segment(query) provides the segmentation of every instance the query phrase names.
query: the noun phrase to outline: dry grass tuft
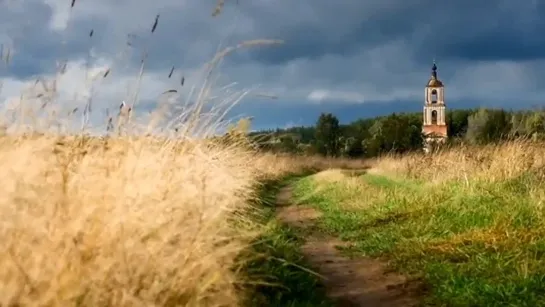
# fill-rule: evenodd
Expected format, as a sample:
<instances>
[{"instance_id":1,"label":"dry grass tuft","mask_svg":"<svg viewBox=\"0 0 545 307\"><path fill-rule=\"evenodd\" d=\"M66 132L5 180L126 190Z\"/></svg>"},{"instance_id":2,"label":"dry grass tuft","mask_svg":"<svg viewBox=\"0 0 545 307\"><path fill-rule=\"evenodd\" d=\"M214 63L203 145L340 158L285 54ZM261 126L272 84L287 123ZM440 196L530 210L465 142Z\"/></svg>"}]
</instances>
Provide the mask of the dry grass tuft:
<instances>
[{"instance_id":1,"label":"dry grass tuft","mask_svg":"<svg viewBox=\"0 0 545 307\"><path fill-rule=\"evenodd\" d=\"M528 171L535 171L542 172L545 167L545 157L543 153L544 143L522 140L518 140L501 144L481 146L461 146L442 151L432 155L416 154L406 155L400 158L396 157L384 157L374 162L374 171L405 176L416 179L423 179L431 181L437 181L458 180L468 182L474 179L493 181L497 181L516 177Z\"/></svg>"},{"instance_id":2,"label":"dry grass tuft","mask_svg":"<svg viewBox=\"0 0 545 307\"><path fill-rule=\"evenodd\" d=\"M316 171L337 169L354 170L358 171L367 169L369 167L368 162L364 160L360 160L336 158L327 158L319 156L294 156L282 154L274 154L262 153L257 156L256 166L262 174L270 178L273 177L284 176L289 173L300 173L304 171Z\"/></svg>"},{"instance_id":3,"label":"dry grass tuft","mask_svg":"<svg viewBox=\"0 0 545 307\"><path fill-rule=\"evenodd\" d=\"M0 141L0 161L4 176L0 189L2 225L0 239L3 243L0 254L0 287L2 306L171 306L178 305L211 306L232 306L237 304L235 285L237 278L231 270L235 258L252 236L248 229L231 225L227 220L235 210L243 210L254 179L253 156L235 148L212 148L198 144L171 143L155 144L145 140L102 140L78 138L68 139L48 138L20 139L3 137Z\"/></svg>"},{"instance_id":4,"label":"dry grass tuft","mask_svg":"<svg viewBox=\"0 0 545 307\"><path fill-rule=\"evenodd\" d=\"M232 271L236 259L258 232L250 220L245 220L244 214L236 214L238 225L229 222L235 212L244 212L254 194L252 188L258 180L281 177L287 174L334 165L335 161L317 158L299 159L287 156L259 154L236 145L227 147L203 141L179 141L155 138L97 138L80 136L64 137L43 135L17 136L0 137L0 158L3 176L0 191L2 224L0 239L3 243L0 252L0 306L234 306L239 304L240 295L237 284L245 279ZM336 161L362 165L361 161Z\"/></svg>"}]
</instances>

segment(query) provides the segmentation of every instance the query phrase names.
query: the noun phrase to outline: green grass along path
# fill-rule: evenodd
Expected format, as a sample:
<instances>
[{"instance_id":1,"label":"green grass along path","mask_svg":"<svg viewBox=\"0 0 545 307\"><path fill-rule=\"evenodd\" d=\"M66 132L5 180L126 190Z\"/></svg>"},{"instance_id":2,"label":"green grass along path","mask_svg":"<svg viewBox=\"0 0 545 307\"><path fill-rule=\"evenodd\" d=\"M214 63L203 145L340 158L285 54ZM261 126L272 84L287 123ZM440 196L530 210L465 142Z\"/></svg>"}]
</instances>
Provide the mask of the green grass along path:
<instances>
[{"instance_id":1,"label":"green grass along path","mask_svg":"<svg viewBox=\"0 0 545 307\"><path fill-rule=\"evenodd\" d=\"M452 183L433 185L415 181L399 180L371 174L358 174L338 180L318 180L319 175L304 178L292 184L293 202L305 205L300 214L311 216L307 229L303 227L299 234L304 238L312 239L317 233L344 241L342 253L355 259L385 259L395 271L421 280L427 292L420 304L429 306L545 306L545 224L542 209L529 199L527 188L532 179L527 176L500 183L476 183L470 187Z\"/></svg>"}]
</instances>

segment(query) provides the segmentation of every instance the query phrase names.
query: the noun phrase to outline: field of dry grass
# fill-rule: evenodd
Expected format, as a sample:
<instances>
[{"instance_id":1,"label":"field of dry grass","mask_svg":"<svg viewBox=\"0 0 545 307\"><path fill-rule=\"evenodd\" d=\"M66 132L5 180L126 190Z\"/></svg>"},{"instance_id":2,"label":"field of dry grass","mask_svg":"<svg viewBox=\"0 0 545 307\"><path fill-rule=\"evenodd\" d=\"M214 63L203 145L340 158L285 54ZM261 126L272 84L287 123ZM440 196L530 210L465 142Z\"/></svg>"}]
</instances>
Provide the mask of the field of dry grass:
<instances>
[{"instance_id":1,"label":"field of dry grass","mask_svg":"<svg viewBox=\"0 0 545 307\"><path fill-rule=\"evenodd\" d=\"M295 195L299 202L312 205L323 213L317 224L320 229L352 243L348 251L353 254L387 258L395 269L418 278L426 286L422 290L430 306L543 306L545 281L545 216L543 212L545 201L545 148L543 143L527 141L512 141L503 144L452 148L431 155L415 154L377 159L367 174L355 174L338 170L330 170L302 180L295 184Z\"/></svg>"},{"instance_id":2,"label":"field of dry grass","mask_svg":"<svg viewBox=\"0 0 545 307\"><path fill-rule=\"evenodd\" d=\"M2 201L2 216L0 276L2 305L9 306L15 304L65 306L81 304L88 306L121 306L152 305L165 306L178 302L191 305L212 302L232 303L236 301L233 285L236 279L229 270L235 256L245 245L248 235L225 222L229 213L243 206L249 194L254 170L248 167L252 156L234 149L206 149L195 144L188 146L176 142L151 145L147 141L119 139L101 140L74 137L70 139L48 137L28 139L6 137L1 140L0 161L3 172L1 191Z\"/></svg>"},{"instance_id":3,"label":"field of dry grass","mask_svg":"<svg viewBox=\"0 0 545 307\"><path fill-rule=\"evenodd\" d=\"M539 173L545 170L545 148L543 143L524 140L517 140L497 145L493 144L480 146L459 146L448 150L440 151L428 156L417 154L407 155L400 157L384 157L376 161L374 167L375 171L397 176L400 175L410 179L418 179L436 182L441 181L461 181L466 183L477 180L484 180L492 182L514 178L528 172Z\"/></svg>"},{"instance_id":4,"label":"field of dry grass","mask_svg":"<svg viewBox=\"0 0 545 307\"><path fill-rule=\"evenodd\" d=\"M261 228L245 216L244 211L255 194L255 187L261 180L277 178L311 167L321 168L334 162L320 159L295 160L291 158L264 154L260 155L236 145L225 146L199 141L155 140L151 138L135 138L113 137L108 138L45 136L34 137L6 136L0 138L1 187L0 272L0 306L237 306L242 294L238 291L242 282L253 282L234 270L238 256L260 232ZM234 216L238 219L238 223L228 223Z\"/></svg>"}]
</instances>

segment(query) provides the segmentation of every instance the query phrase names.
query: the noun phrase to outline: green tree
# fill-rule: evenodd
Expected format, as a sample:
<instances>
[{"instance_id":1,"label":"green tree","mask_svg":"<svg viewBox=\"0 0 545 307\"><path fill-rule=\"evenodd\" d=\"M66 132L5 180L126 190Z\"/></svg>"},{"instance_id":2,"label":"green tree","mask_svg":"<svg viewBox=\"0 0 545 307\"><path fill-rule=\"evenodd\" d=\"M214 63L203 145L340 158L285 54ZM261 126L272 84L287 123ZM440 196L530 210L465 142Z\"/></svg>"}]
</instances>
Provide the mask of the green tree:
<instances>
[{"instance_id":1,"label":"green tree","mask_svg":"<svg viewBox=\"0 0 545 307\"><path fill-rule=\"evenodd\" d=\"M509 136L512 125L512 121L508 113L503 110L496 110L480 109L480 110L468 117L468 130L465 137L472 143L481 143L481 144L498 141Z\"/></svg>"},{"instance_id":2,"label":"green tree","mask_svg":"<svg viewBox=\"0 0 545 307\"><path fill-rule=\"evenodd\" d=\"M373 124L369 129L369 137L362 141L362 146L367 157L371 157L376 156L380 154L384 147L384 142L385 144L383 133L382 134L383 128L383 124L381 120L376 120Z\"/></svg>"},{"instance_id":3,"label":"green tree","mask_svg":"<svg viewBox=\"0 0 545 307\"><path fill-rule=\"evenodd\" d=\"M421 126L414 115L402 114L393 114L377 121L370 127L369 132L372 137L364 142L365 147L368 156L373 156L387 152L394 152L401 153L416 149L422 148Z\"/></svg>"},{"instance_id":4,"label":"green tree","mask_svg":"<svg viewBox=\"0 0 545 307\"><path fill-rule=\"evenodd\" d=\"M341 135L341 131L338 120L333 114L329 113L322 113L317 121L315 135L316 143L318 151L320 154L328 156L338 156L340 149L339 138Z\"/></svg>"},{"instance_id":5,"label":"green tree","mask_svg":"<svg viewBox=\"0 0 545 307\"><path fill-rule=\"evenodd\" d=\"M447 114L447 123L449 134L449 136L454 137L462 137L467 132L468 122L468 117L475 111L469 110L450 110Z\"/></svg>"},{"instance_id":6,"label":"green tree","mask_svg":"<svg viewBox=\"0 0 545 307\"><path fill-rule=\"evenodd\" d=\"M517 112L511 115L511 128L510 135L514 137L519 137L528 135L526 124L528 115L524 112Z\"/></svg>"},{"instance_id":7,"label":"green tree","mask_svg":"<svg viewBox=\"0 0 545 307\"><path fill-rule=\"evenodd\" d=\"M476 112L468 117L468 127L466 135L467 140L472 143L480 143L485 140L486 128L487 123L489 120L489 114L487 109L481 109Z\"/></svg>"},{"instance_id":8,"label":"green tree","mask_svg":"<svg viewBox=\"0 0 545 307\"><path fill-rule=\"evenodd\" d=\"M534 134L543 134L545 131L545 116L543 112L535 112L528 117L526 121L526 130L529 134L533 135Z\"/></svg>"},{"instance_id":9,"label":"green tree","mask_svg":"<svg viewBox=\"0 0 545 307\"><path fill-rule=\"evenodd\" d=\"M290 134L285 134L279 137L280 140L279 144L281 148L281 151L293 153L296 153L298 150L298 145L296 141L295 142L296 138L294 135Z\"/></svg>"}]
</instances>

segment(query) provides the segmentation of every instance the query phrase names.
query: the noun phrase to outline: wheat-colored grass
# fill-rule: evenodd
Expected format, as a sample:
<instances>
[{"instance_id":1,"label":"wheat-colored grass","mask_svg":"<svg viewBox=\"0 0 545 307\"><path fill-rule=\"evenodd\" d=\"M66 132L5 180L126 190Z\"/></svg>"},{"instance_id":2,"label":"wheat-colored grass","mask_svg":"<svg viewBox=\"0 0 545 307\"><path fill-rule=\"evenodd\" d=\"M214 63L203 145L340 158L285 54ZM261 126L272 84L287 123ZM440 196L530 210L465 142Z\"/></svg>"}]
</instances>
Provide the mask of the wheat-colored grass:
<instances>
[{"instance_id":1,"label":"wheat-colored grass","mask_svg":"<svg viewBox=\"0 0 545 307\"><path fill-rule=\"evenodd\" d=\"M244 227L234 227L226 221L231 213L244 207L253 181L252 155L236 148L209 148L198 144L168 143L154 146L143 140L60 140L56 138L43 137L32 139L2 139L0 145L0 161L3 172L0 209L2 217L0 263L0 289L2 306L172 306L177 305L200 306L232 306L237 304L236 277L230 270L236 256L246 245L251 236Z\"/></svg>"},{"instance_id":2,"label":"wheat-colored grass","mask_svg":"<svg viewBox=\"0 0 545 307\"><path fill-rule=\"evenodd\" d=\"M544 143L525 140L515 140L509 142L479 146L460 146L451 148L428 155L422 154L411 154L400 157L390 156L377 159L373 164L373 172L379 172L436 182L442 182L450 180L458 180L468 183L473 180L498 181L516 177L529 171L542 173L545 167Z\"/></svg>"},{"instance_id":3,"label":"wheat-colored grass","mask_svg":"<svg viewBox=\"0 0 545 307\"><path fill-rule=\"evenodd\" d=\"M0 191L1 228L0 233L0 306L237 306L240 302L239 282L248 280L232 271L237 257L260 230L241 214L236 215L240 223L228 223L234 212L243 212L254 193L252 189L259 180L278 177L307 168L321 168L335 161L316 158L294 159L288 156L258 154L241 146L223 146L204 141L180 141L149 138L95 138L80 136L65 137L41 135L37 136L5 136L0 139L0 165L2 172Z\"/></svg>"}]
</instances>

